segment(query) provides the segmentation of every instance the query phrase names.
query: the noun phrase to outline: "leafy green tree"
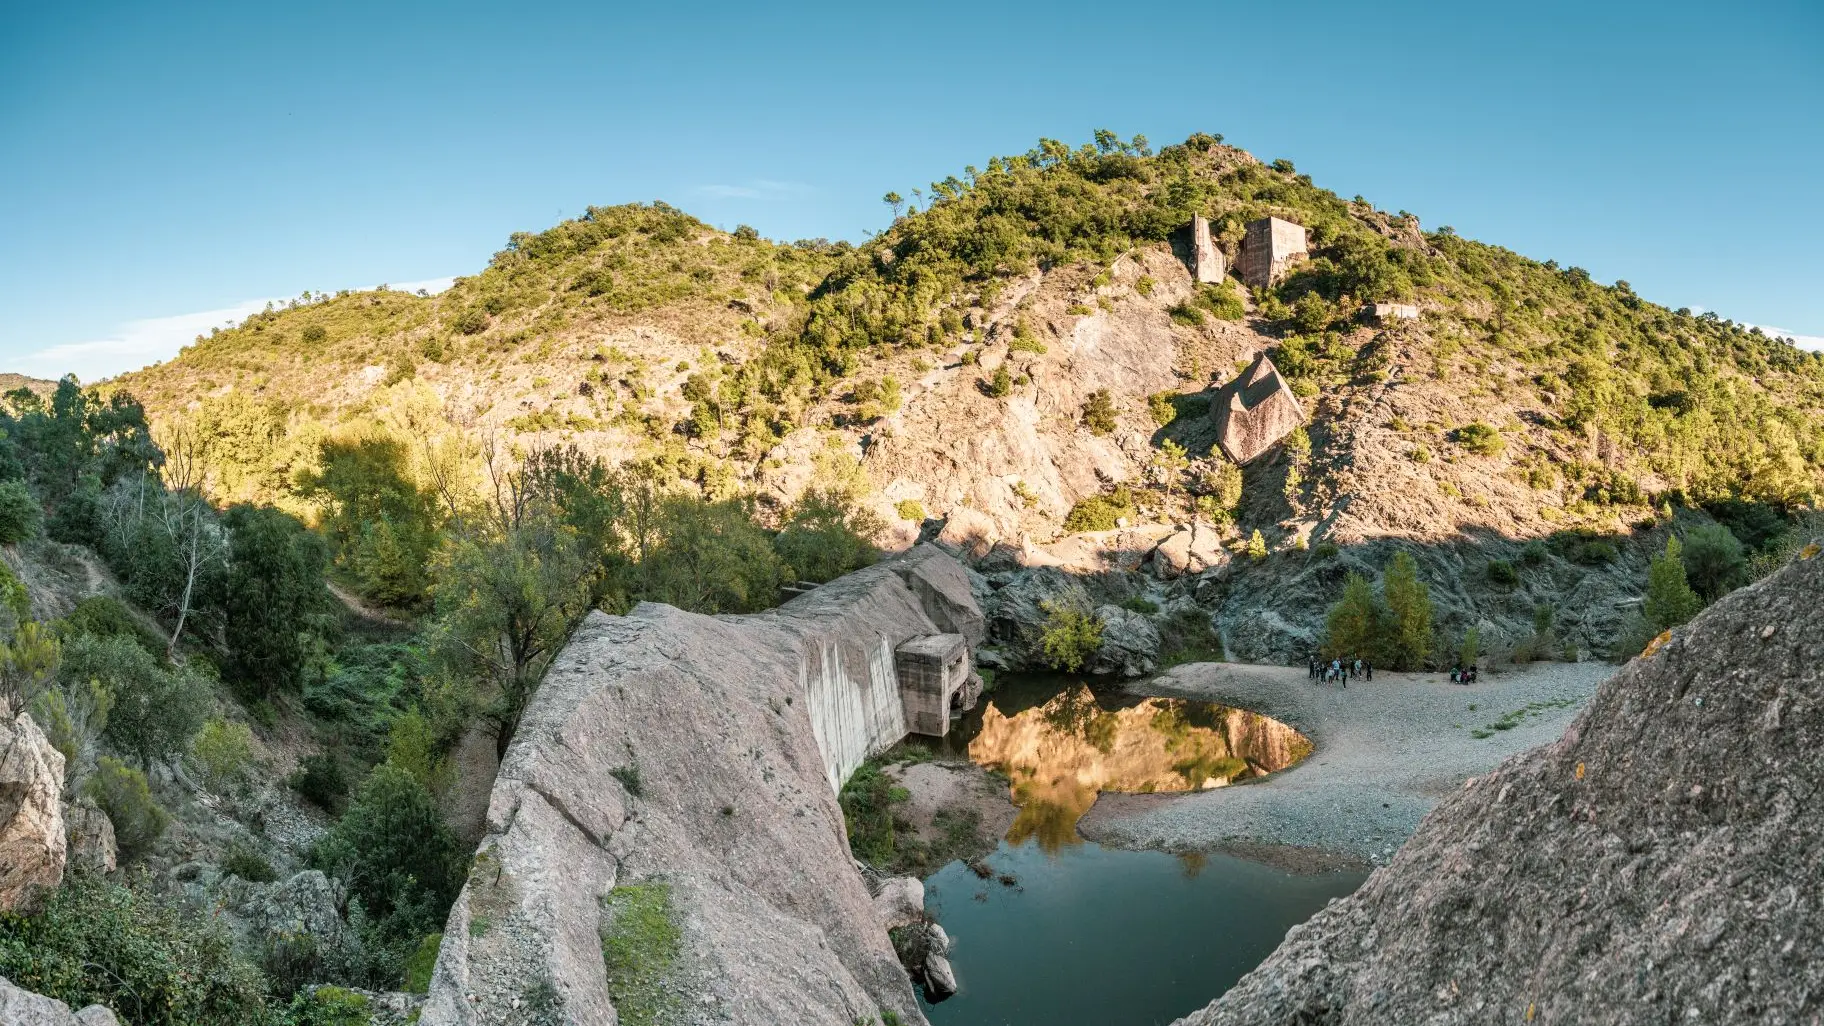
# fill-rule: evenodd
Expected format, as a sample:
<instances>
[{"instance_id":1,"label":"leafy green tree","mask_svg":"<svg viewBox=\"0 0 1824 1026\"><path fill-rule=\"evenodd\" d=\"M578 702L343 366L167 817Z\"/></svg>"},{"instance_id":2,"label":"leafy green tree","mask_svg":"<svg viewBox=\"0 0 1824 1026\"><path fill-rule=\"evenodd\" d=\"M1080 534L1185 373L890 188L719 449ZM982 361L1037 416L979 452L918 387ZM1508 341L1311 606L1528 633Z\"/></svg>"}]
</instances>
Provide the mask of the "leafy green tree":
<instances>
[{"instance_id":1,"label":"leafy green tree","mask_svg":"<svg viewBox=\"0 0 1824 1026\"><path fill-rule=\"evenodd\" d=\"M880 518L864 507L858 505L849 494L839 489L813 489L806 492L794 507L783 528L773 541L774 548L794 579L823 583L876 561L879 552L870 540L886 528Z\"/></svg>"},{"instance_id":2,"label":"leafy green tree","mask_svg":"<svg viewBox=\"0 0 1824 1026\"><path fill-rule=\"evenodd\" d=\"M526 510L498 529L452 539L439 554L433 569L434 648L446 663L485 677L494 687L489 713L497 725L497 748L503 755L550 658L561 648L575 624L589 608L591 565L581 551L574 531L543 510Z\"/></svg>"},{"instance_id":3,"label":"leafy green tree","mask_svg":"<svg viewBox=\"0 0 1824 1026\"><path fill-rule=\"evenodd\" d=\"M1368 580L1359 573L1351 572L1346 580L1342 599L1330 609L1326 618L1326 637L1323 653L1334 658L1352 657L1378 654L1388 618L1386 610L1375 594Z\"/></svg>"},{"instance_id":4,"label":"leafy green tree","mask_svg":"<svg viewBox=\"0 0 1824 1026\"><path fill-rule=\"evenodd\" d=\"M302 493L325 506L323 526L339 562L355 574L366 594L386 604L414 605L421 601L430 583L424 571L437 544L440 519L435 497L417 485L411 475L409 455L403 442L389 436L369 435L351 441L333 440L322 443L320 454L321 469L303 478Z\"/></svg>"},{"instance_id":5,"label":"leafy green tree","mask_svg":"<svg viewBox=\"0 0 1824 1026\"><path fill-rule=\"evenodd\" d=\"M641 597L698 612L749 612L771 607L777 600L785 569L766 532L753 521L750 502L741 498L709 503L691 496L675 495L660 498L650 544L638 566Z\"/></svg>"},{"instance_id":6,"label":"leafy green tree","mask_svg":"<svg viewBox=\"0 0 1824 1026\"><path fill-rule=\"evenodd\" d=\"M1415 669L1421 666L1433 646L1433 611L1428 587L1418 579L1416 563L1410 553L1402 550L1395 555L1385 571L1383 582L1383 596L1389 615L1389 633L1384 658L1394 669Z\"/></svg>"},{"instance_id":7,"label":"leafy green tree","mask_svg":"<svg viewBox=\"0 0 1824 1026\"><path fill-rule=\"evenodd\" d=\"M1702 609L1702 600L1689 585L1679 540L1676 536L1668 538L1665 550L1650 561L1646 594L1643 602L1642 613L1651 631L1657 633L1686 623Z\"/></svg>"},{"instance_id":8,"label":"leafy green tree","mask_svg":"<svg viewBox=\"0 0 1824 1026\"><path fill-rule=\"evenodd\" d=\"M1720 524L1706 524L1693 529L1684 536L1681 554L1689 583L1706 603L1714 602L1747 579L1748 561L1743 545L1729 528Z\"/></svg>"},{"instance_id":9,"label":"leafy green tree","mask_svg":"<svg viewBox=\"0 0 1824 1026\"><path fill-rule=\"evenodd\" d=\"M0 481L0 543L11 544L26 540L36 535L41 528L43 519L41 507L27 484L21 480Z\"/></svg>"},{"instance_id":10,"label":"leafy green tree","mask_svg":"<svg viewBox=\"0 0 1824 1026\"><path fill-rule=\"evenodd\" d=\"M1155 470L1164 486L1166 506L1169 510L1173 493L1180 477L1190 463L1186 448L1169 438L1162 441L1160 448L1154 455L1152 461Z\"/></svg>"},{"instance_id":11,"label":"leafy green tree","mask_svg":"<svg viewBox=\"0 0 1824 1026\"><path fill-rule=\"evenodd\" d=\"M98 681L114 697L104 736L116 750L135 756L144 767L182 753L204 722L211 702L209 686L190 669L166 670L146 649L128 637L117 636L102 638L81 634L64 645L57 677L67 690Z\"/></svg>"},{"instance_id":12,"label":"leafy green tree","mask_svg":"<svg viewBox=\"0 0 1824 1026\"><path fill-rule=\"evenodd\" d=\"M1246 554L1256 562L1266 559L1269 553L1264 537L1259 529L1255 529L1251 535L1246 548Z\"/></svg>"},{"instance_id":13,"label":"leafy green tree","mask_svg":"<svg viewBox=\"0 0 1824 1026\"><path fill-rule=\"evenodd\" d=\"M241 505L231 508L224 520L230 539L224 603L228 673L244 694L258 697L297 689L316 646L317 625L325 603L324 571L327 558L322 541L293 517L276 509Z\"/></svg>"},{"instance_id":14,"label":"leafy green tree","mask_svg":"<svg viewBox=\"0 0 1824 1026\"><path fill-rule=\"evenodd\" d=\"M895 191L889 191L882 198L882 202L888 205L891 209L894 221L898 221L904 202L903 197Z\"/></svg>"},{"instance_id":15,"label":"leafy green tree","mask_svg":"<svg viewBox=\"0 0 1824 1026\"><path fill-rule=\"evenodd\" d=\"M366 777L342 818L322 837L312 855L312 862L345 882L387 934L415 939L440 925L463 880L464 860L460 847L428 790L410 772L383 762Z\"/></svg>"},{"instance_id":16,"label":"leafy green tree","mask_svg":"<svg viewBox=\"0 0 1824 1026\"><path fill-rule=\"evenodd\" d=\"M1003 362L996 369L986 387L987 395L996 398L1003 398L1011 393L1013 381L1012 376L1007 364Z\"/></svg>"}]
</instances>

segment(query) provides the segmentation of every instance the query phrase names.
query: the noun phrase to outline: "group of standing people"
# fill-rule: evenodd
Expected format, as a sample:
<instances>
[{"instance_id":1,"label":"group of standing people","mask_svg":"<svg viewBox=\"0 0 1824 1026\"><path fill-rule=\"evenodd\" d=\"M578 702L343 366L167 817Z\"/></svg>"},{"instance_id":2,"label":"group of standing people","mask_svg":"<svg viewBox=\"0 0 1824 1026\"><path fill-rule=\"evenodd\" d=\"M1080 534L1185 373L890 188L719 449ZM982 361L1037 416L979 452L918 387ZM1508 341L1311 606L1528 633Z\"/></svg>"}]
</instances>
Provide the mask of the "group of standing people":
<instances>
[{"instance_id":1,"label":"group of standing people","mask_svg":"<svg viewBox=\"0 0 1824 1026\"><path fill-rule=\"evenodd\" d=\"M1452 667L1450 678L1452 683L1471 684L1477 681L1479 672L1477 665L1472 663L1469 667L1465 668L1458 664Z\"/></svg>"},{"instance_id":2,"label":"group of standing people","mask_svg":"<svg viewBox=\"0 0 1824 1026\"><path fill-rule=\"evenodd\" d=\"M1372 663L1359 658L1348 660L1336 658L1326 662L1314 656L1309 661L1309 677L1313 682L1338 683L1346 689L1351 673L1359 679L1372 681L1373 671Z\"/></svg>"}]
</instances>

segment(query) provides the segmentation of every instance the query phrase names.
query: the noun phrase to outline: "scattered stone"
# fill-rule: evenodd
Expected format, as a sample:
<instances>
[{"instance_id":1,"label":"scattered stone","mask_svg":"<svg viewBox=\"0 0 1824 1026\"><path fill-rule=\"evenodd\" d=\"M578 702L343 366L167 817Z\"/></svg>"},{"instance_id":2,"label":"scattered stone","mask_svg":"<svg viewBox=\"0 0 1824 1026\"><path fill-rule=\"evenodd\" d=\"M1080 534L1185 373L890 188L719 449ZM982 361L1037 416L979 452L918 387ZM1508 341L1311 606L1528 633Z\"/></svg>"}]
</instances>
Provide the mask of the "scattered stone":
<instances>
[{"instance_id":1,"label":"scattered stone","mask_svg":"<svg viewBox=\"0 0 1824 1026\"><path fill-rule=\"evenodd\" d=\"M73 1014L66 1003L19 988L0 976L0 1024L7 1026L120 1026L112 1010L100 1005L91 1005Z\"/></svg>"}]
</instances>

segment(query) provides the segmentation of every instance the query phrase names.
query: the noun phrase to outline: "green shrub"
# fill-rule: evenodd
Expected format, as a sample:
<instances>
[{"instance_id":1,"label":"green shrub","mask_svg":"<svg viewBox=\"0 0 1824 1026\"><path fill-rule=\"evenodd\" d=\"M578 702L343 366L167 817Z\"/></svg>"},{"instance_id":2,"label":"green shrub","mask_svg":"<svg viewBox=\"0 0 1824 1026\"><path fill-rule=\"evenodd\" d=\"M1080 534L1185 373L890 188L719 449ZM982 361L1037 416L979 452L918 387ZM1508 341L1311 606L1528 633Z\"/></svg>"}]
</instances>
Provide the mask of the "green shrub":
<instances>
[{"instance_id":1,"label":"green shrub","mask_svg":"<svg viewBox=\"0 0 1824 1026\"><path fill-rule=\"evenodd\" d=\"M260 972L238 954L221 919L192 910L177 900L168 902L89 876L75 876L50 896L44 908L35 915L0 914L0 974L17 985L78 1007L101 1003L113 1009L124 1023L145 1026L277 1026L270 1017Z\"/></svg>"},{"instance_id":2,"label":"green shrub","mask_svg":"<svg viewBox=\"0 0 1824 1026\"><path fill-rule=\"evenodd\" d=\"M6 563L0 562L0 604L13 613L16 620L22 623L31 618L31 601L28 589Z\"/></svg>"},{"instance_id":3,"label":"green shrub","mask_svg":"<svg viewBox=\"0 0 1824 1026\"><path fill-rule=\"evenodd\" d=\"M252 732L246 724L228 721L218 717L207 721L192 741L191 754L207 785L215 790L220 790L239 781L252 755Z\"/></svg>"},{"instance_id":4,"label":"green shrub","mask_svg":"<svg viewBox=\"0 0 1824 1026\"><path fill-rule=\"evenodd\" d=\"M1505 449L1505 441L1497 428L1482 422L1475 422L1457 429L1454 435L1455 441L1466 450L1479 455L1492 456L1500 454Z\"/></svg>"},{"instance_id":5,"label":"green shrub","mask_svg":"<svg viewBox=\"0 0 1824 1026\"><path fill-rule=\"evenodd\" d=\"M871 760L858 767L841 789L839 796L850 848L855 857L868 865L884 868L892 865L896 852L895 806L909 799L909 792L895 784L876 761Z\"/></svg>"},{"instance_id":6,"label":"green shrub","mask_svg":"<svg viewBox=\"0 0 1824 1026\"><path fill-rule=\"evenodd\" d=\"M314 345L325 341L327 334L326 328L319 324L309 324L302 329L300 338L307 344Z\"/></svg>"},{"instance_id":7,"label":"green shrub","mask_svg":"<svg viewBox=\"0 0 1824 1026\"><path fill-rule=\"evenodd\" d=\"M369 999L359 992L332 985L322 985L303 989L294 996L286 1014L286 1026L369 1026L375 1020Z\"/></svg>"},{"instance_id":8,"label":"green shrub","mask_svg":"<svg viewBox=\"0 0 1824 1026\"><path fill-rule=\"evenodd\" d=\"M80 635L87 634L102 638L113 637L130 638L154 655L161 655L164 650L163 639L156 637L142 622L135 618L126 605L112 596L97 595L84 599L68 614L56 622L57 634L66 641Z\"/></svg>"},{"instance_id":9,"label":"green shrub","mask_svg":"<svg viewBox=\"0 0 1824 1026\"><path fill-rule=\"evenodd\" d=\"M1245 550L1248 557L1256 562L1263 560L1268 557L1269 551L1265 540L1259 529L1255 529L1250 537Z\"/></svg>"},{"instance_id":10,"label":"green shrub","mask_svg":"<svg viewBox=\"0 0 1824 1026\"><path fill-rule=\"evenodd\" d=\"M1069 603L1055 603L1047 601L1040 604L1047 615L1043 631L1043 647L1048 664L1054 669L1075 673L1092 658L1100 648L1104 624L1091 612Z\"/></svg>"},{"instance_id":11,"label":"green shrub","mask_svg":"<svg viewBox=\"0 0 1824 1026\"><path fill-rule=\"evenodd\" d=\"M990 380L984 388L990 397L1001 398L1010 394L1012 390L1012 376L1006 362L997 367Z\"/></svg>"},{"instance_id":12,"label":"green shrub","mask_svg":"<svg viewBox=\"0 0 1824 1026\"><path fill-rule=\"evenodd\" d=\"M1219 320L1238 321L1245 317L1245 304L1235 290L1226 283L1217 284L1207 283L1200 286L1195 299L1196 305Z\"/></svg>"},{"instance_id":13,"label":"green shrub","mask_svg":"<svg viewBox=\"0 0 1824 1026\"><path fill-rule=\"evenodd\" d=\"M117 750L133 755L146 765L179 755L202 726L212 701L208 683L192 668L168 670L136 640L123 636L100 637L78 634L63 646L58 678L66 684L96 680L106 687L114 698L105 737Z\"/></svg>"},{"instance_id":14,"label":"green shrub","mask_svg":"<svg viewBox=\"0 0 1824 1026\"><path fill-rule=\"evenodd\" d=\"M485 331L489 325L489 318L485 311L478 309L469 309L460 315L451 326L457 331L466 335L474 335Z\"/></svg>"},{"instance_id":15,"label":"green shrub","mask_svg":"<svg viewBox=\"0 0 1824 1026\"><path fill-rule=\"evenodd\" d=\"M1706 602L1713 602L1747 580L1748 562L1743 545L1727 526L1719 524L1706 524L1692 529L1682 538L1682 557L1690 584Z\"/></svg>"},{"instance_id":16,"label":"green shrub","mask_svg":"<svg viewBox=\"0 0 1824 1026\"><path fill-rule=\"evenodd\" d=\"M407 771L383 763L368 774L344 815L320 841L311 855L314 864L343 880L388 936L418 938L441 923L461 883L465 860L456 839L427 789Z\"/></svg>"},{"instance_id":17,"label":"green shrub","mask_svg":"<svg viewBox=\"0 0 1824 1026\"><path fill-rule=\"evenodd\" d=\"M895 512L902 520L915 523L921 523L928 517L925 508L917 499L902 500L895 504Z\"/></svg>"},{"instance_id":18,"label":"green shrub","mask_svg":"<svg viewBox=\"0 0 1824 1026\"><path fill-rule=\"evenodd\" d=\"M1186 326L1193 327L1202 325L1205 319L1203 311L1198 307L1189 303L1180 303L1168 309L1168 315L1173 322Z\"/></svg>"},{"instance_id":19,"label":"green shrub","mask_svg":"<svg viewBox=\"0 0 1824 1026\"><path fill-rule=\"evenodd\" d=\"M27 484L21 480L0 481L0 543L11 544L26 540L37 535L43 527L43 510Z\"/></svg>"},{"instance_id":20,"label":"green shrub","mask_svg":"<svg viewBox=\"0 0 1824 1026\"><path fill-rule=\"evenodd\" d=\"M287 782L301 797L327 812L337 812L348 794L349 782L342 762L332 751L305 755L301 758L297 770L290 775Z\"/></svg>"},{"instance_id":21,"label":"green shrub","mask_svg":"<svg viewBox=\"0 0 1824 1026\"><path fill-rule=\"evenodd\" d=\"M1106 436L1117 428L1117 415L1108 389L1100 389L1091 393L1082 410L1083 422L1095 436Z\"/></svg>"},{"instance_id":22,"label":"green shrub","mask_svg":"<svg viewBox=\"0 0 1824 1026\"><path fill-rule=\"evenodd\" d=\"M1418 580L1416 563L1410 553L1403 550L1395 554L1384 574L1382 587L1385 604L1389 612L1389 637L1383 653L1386 662L1394 668L1403 670L1418 669L1432 649L1432 622L1433 610L1427 585Z\"/></svg>"},{"instance_id":23,"label":"green shrub","mask_svg":"<svg viewBox=\"0 0 1824 1026\"><path fill-rule=\"evenodd\" d=\"M1074 504L1064 521L1064 529L1070 532L1103 531L1115 529L1122 518L1132 518L1135 514L1132 497L1125 486L1117 486L1111 493L1088 496Z\"/></svg>"},{"instance_id":24,"label":"green shrub","mask_svg":"<svg viewBox=\"0 0 1824 1026\"><path fill-rule=\"evenodd\" d=\"M1542 541L1535 539L1526 543L1522 548L1519 561L1528 566L1538 566L1544 563L1549 554L1548 546Z\"/></svg>"},{"instance_id":25,"label":"green shrub","mask_svg":"<svg viewBox=\"0 0 1824 1026\"><path fill-rule=\"evenodd\" d=\"M1156 285L1156 281L1152 277L1145 275L1141 275L1136 281L1134 286L1137 293L1143 296L1151 296Z\"/></svg>"},{"instance_id":26,"label":"green shrub","mask_svg":"<svg viewBox=\"0 0 1824 1026\"><path fill-rule=\"evenodd\" d=\"M1174 401L1175 394L1170 392L1160 392L1148 397L1148 410L1157 425L1163 427L1170 425L1178 416L1178 411Z\"/></svg>"},{"instance_id":27,"label":"green shrub","mask_svg":"<svg viewBox=\"0 0 1824 1026\"><path fill-rule=\"evenodd\" d=\"M1519 580L1518 572L1511 563L1503 560L1490 560L1486 567L1486 576L1494 584L1505 587L1515 586Z\"/></svg>"},{"instance_id":28,"label":"green shrub","mask_svg":"<svg viewBox=\"0 0 1824 1026\"><path fill-rule=\"evenodd\" d=\"M222 857L220 865L224 873L235 876L252 883L269 883L277 880L277 872L269 861L258 850L237 840L230 845Z\"/></svg>"},{"instance_id":29,"label":"green shrub","mask_svg":"<svg viewBox=\"0 0 1824 1026\"><path fill-rule=\"evenodd\" d=\"M113 827L118 850L123 859L135 859L147 852L168 826L170 817L152 798L145 774L109 756L102 756L95 771L84 784L83 793L105 813Z\"/></svg>"}]
</instances>

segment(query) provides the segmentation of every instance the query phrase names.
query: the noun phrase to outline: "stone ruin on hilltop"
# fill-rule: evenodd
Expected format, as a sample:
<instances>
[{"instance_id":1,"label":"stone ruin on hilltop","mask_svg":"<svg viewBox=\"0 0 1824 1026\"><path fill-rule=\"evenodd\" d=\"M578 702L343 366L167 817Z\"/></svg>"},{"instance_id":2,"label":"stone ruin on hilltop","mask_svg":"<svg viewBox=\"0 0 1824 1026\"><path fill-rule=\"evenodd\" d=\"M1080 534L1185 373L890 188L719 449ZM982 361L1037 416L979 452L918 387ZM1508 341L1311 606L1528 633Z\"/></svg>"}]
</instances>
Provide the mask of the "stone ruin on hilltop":
<instances>
[{"instance_id":1,"label":"stone ruin on hilltop","mask_svg":"<svg viewBox=\"0 0 1824 1026\"><path fill-rule=\"evenodd\" d=\"M1246 465L1306 421L1298 399L1266 354L1262 353L1241 375L1220 389L1212 406L1221 449L1234 463Z\"/></svg>"},{"instance_id":2,"label":"stone ruin on hilltop","mask_svg":"<svg viewBox=\"0 0 1824 1026\"><path fill-rule=\"evenodd\" d=\"M1269 287L1285 275L1290 266L1308 257L1307 232L1303 226L1273 216L1248 223L1237 270L1244 282L1253 287Z\"/></svg>"}]
</instances>

